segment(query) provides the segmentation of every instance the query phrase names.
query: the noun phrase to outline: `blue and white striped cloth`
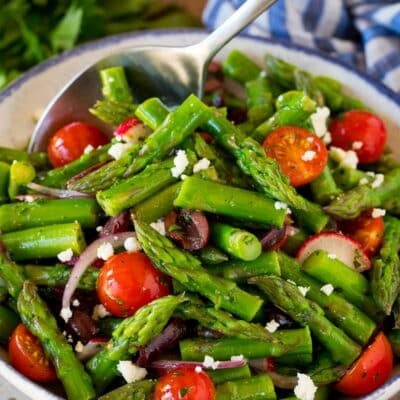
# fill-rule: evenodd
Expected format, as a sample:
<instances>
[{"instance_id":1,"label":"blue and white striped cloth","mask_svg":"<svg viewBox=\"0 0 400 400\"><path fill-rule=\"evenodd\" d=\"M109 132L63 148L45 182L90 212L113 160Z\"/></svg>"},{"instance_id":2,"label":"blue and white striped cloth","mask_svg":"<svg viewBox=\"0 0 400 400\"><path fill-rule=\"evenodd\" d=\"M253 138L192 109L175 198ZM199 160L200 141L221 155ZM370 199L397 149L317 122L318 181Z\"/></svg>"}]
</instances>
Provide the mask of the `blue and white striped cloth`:
<instances>
[{"instance_id":1,"label":"blue and white striped cloth","mask_svg":"<svg viewBox=\"0 0 400 400\"><path fill-rule=\"evenodd\" d=\"M267 37L274 37L290 41L294 43L313 48L341 59L362 69L394 90L400 93L400 1L386 0L278 0L270 9L245 30L246 34ZM242 4L245 0L209 0L203 15L203 20L206 26L212 30L218 26Z\"/></svg>"}]
</instances>

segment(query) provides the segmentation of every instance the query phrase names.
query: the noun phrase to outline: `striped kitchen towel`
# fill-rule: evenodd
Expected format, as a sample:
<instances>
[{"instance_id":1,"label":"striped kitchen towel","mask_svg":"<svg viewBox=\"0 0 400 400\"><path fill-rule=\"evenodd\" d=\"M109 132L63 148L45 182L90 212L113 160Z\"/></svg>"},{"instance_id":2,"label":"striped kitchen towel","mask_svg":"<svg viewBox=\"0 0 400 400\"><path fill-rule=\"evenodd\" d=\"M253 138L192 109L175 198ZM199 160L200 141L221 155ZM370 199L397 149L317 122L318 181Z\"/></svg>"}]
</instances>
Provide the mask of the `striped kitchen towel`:
<instances>
[{"instance_id":1,"label":"striped kitchen towel","mask_svg":"<svg viewBox=\"0 0 400 400\"><path fill-rule=\"evenodd\" d=\"M337 57L346 62L364 69L371 75L396 91L400 93L400 1L385 0L279 0L272 7L245 30L246 34L267 37L274 37L290 41L294 43L313 48L330 55ZM203 14L203 21L208 28L213 30L238 8L246 0L209 0Z\"/></svg>"}]
</instances>

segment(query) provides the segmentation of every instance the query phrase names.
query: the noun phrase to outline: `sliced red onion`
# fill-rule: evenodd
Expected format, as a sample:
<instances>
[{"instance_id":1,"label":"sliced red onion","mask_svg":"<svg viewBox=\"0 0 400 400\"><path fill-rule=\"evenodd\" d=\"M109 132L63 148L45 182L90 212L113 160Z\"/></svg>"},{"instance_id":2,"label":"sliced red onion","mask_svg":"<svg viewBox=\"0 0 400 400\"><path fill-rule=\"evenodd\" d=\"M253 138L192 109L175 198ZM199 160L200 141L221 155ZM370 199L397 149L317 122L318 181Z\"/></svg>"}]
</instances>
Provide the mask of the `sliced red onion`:
<instances>
[{"instance_id":1,"label":"sliced red onion","mask_svg":"<svg viewBox=\"0 0 400 400\"><path fill-rule=\"evenodd\" d=\"M88 198L93 197L92 195L76 191L70 190L59 189L47 187L33 182L26 184L28 188L38 193L49 196L49 197L58 198Z\"/></svg>"},{"instance_id":2,"label":"sliced red onion","mask_svg":"<svg viewBox=\"0 0 400 400\"><path fill-rule=\"evenodd\" d=\"M69 309L72 295L74 294L80 279L86 270L97 258L97 250L101 244L110 243L115 248L120 247L124 244L125 240L136 235L135 232L130 231L117 234L109 235L98 239L92 242L82 253L72 270L67 283L65 286L62 301L62 309Z\"/></svg>"},{"instance_id":3,"label":"sliced red onion","mask_svg":"<svg viewBox=\"0 0 400 400\"><path fill-rule=\"evenodd\" d=\"M249 365L253 368L259 371L268 372L273 372L275 369L275 364L274 359L266 357L268 358L250 359L249 361Z\"/></svg>"},{"instance_id":4,"label":"sliced red onion","mask_svg":"<svg viewBox=\"0 0 400 400\"><path fill-rule=\"evenodd\" d=\"M160 360L149 363L149 367L157 369L173 369L185 367L188 368L193 368L200 367L204 369L210 368L209 367L205 367L203 362L192 361L170 360ZM241 367L247 364L247 359L239 360L218 361L215 365L215 369L224 369Z\"/></svg>"}]
</instances>

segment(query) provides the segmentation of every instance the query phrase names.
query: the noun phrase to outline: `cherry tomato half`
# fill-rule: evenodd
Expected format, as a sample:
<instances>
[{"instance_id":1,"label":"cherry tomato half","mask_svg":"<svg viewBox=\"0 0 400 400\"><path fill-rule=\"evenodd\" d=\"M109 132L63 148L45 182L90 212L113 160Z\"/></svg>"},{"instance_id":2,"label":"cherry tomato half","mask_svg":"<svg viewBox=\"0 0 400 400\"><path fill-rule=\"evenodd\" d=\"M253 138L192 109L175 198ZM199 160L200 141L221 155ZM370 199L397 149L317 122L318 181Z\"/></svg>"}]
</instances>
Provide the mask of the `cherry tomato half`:
<instances>
[{"instance_id":1,"label":"cherry tomato half","mask_svg":"<svg viewBox=\"0 0 400 400\"><path fill-rule=\"evenodd\" d=\"M196 372L193 368L179 368L170 371L159 379L154 389L153 400L162 400L166 399L173 400L213 400L215 396L215 390L214 385L210 377L203 371Z\"/></svg>"},{"instance_id":2,"label":"cherry tomato half","mask_svg":"<svg viewBox=\"0 0 400 400\"><path fill-rule=\"evenodd\" d=\"M57 378L55 370L53 366L47 358L39 341L23 324L19 324L15 329L10 339L8 349L12 365L20 372L27 377L34 381L41 382L48 382L55 381Z\"/></svg>"},{"instance_id":3,"label":"cherry tomato half","mask_svg":"<svg viewBox=\"0 0 400 400\"><path fill-rule=\"evenodd\" d=\"M92 146L95 148L109 142L108 138L97 128L91 125L81 122L72 122L59 129L51 138L47 150L51 164L55 167L60 167L73 161L81 156L88 145Z\"/></svg>"},{"instance_id":4,"label":"cherry tomato half","mask_svg":"<svg viewBox=\"0 0 400 400\"><path fill-rule=\"evenodd\" d=\"M97 283L97 292L100 300L107 310L116 316L125 317L134 314L137 309L154 300L170 293L170 281L168 277L164 275L155 268L148 257L144 253L140 252L131 253L123 252L115 255L108 259L103 266L100 271Z\"/></svg>"},{"instance_id":5,"label":"cherry tomato half","mask_svg":"<svg viewBox=\"0 0 400 400\"><path fill-rule=\"evenodd\" d=\"M283 126L270 133L266 138L263 144L267 155L277 161L283 173L288 176L292 185L296 187L307 184L316 178L322 171L327 164L328 154L325 146L321 139L311 132L305 129L294 126Z\"/></svg>"},{"instance_id":6,"label":"cherry tomato half","mask_svg":"<svg viewBox=\"0 0 400 400\"><path fill-rule=\"evenodd\" d=\"M353 220L348 220L340 222L340 227L343 232L361 244L363 251L370 257L374 256L380 248L382 242L384 230L384 221L382 217L373 218L371 209L364 212L357 218Z\"/></svg>"},{"instance_id":7,"label":"cherry tomato half","mask_svg":"<svg viewBox=\"0 0 400 400\"><path fill-rule=\"evenodd\" d=\"M329 129L331 133L332 139L331 145L339 147L345 150L354 150L357 154L360 164L365 164L377 161L383 153L387 138L387 132L384 122L377 116L367 111L361 110L352 110L345 113L339 118L333 120Z\"/></svg>"},{"instance_id":8,"label":"cherry tomato half","mask_svg":"<svg viewBox=\"0 0 400 400\"><path fill-rule=\"evenodd\" d=\"M335 389L349 396L363 396L370 393L382 385L388 379L393 367L393 355L391 346L388 340L381 331L375 338L372 344L367 348L335 386Z\"/></svg>"}]
</instances>

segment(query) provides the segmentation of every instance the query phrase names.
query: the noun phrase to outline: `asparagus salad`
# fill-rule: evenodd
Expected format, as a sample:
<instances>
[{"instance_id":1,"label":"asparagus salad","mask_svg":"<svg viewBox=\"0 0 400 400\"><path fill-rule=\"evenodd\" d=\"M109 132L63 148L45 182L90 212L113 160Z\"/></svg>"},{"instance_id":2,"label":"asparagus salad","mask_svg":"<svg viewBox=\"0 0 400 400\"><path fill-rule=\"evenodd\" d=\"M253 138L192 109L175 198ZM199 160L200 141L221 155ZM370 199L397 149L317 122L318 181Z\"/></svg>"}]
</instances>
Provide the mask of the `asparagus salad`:
<instances>
[{"instance_id":1,"label":"asparagus salad","mask_svg":"<svg viewBox=\"0 0 400 400\"><path fill-rule=\"evenodd\" d=\"M326 76L314 76L268 54L262 67L239 51L232 51L222 64L211 64L204 100L192 95L171 111L156 97L137 105L123 68L117 66L100 71L103 95L90 111L115 130L111 141L96 127L75 120L53 134L46 153L29 154L15 149L0 148L0 340L8 349L12 366L32 380L44 383L59 380L69 400L112 399L186 400L323 399L367 395L382 385L392 372L394 355L400 355L399 245L400 241L400 166L386 147L386 129L383 121L357 99L347 96L338 82Z\"/></svg>"}]
</instances>

